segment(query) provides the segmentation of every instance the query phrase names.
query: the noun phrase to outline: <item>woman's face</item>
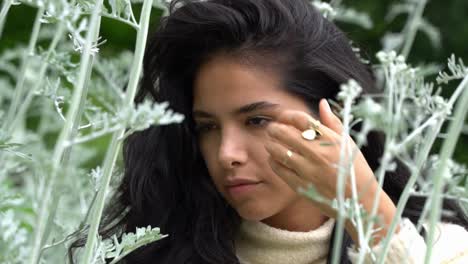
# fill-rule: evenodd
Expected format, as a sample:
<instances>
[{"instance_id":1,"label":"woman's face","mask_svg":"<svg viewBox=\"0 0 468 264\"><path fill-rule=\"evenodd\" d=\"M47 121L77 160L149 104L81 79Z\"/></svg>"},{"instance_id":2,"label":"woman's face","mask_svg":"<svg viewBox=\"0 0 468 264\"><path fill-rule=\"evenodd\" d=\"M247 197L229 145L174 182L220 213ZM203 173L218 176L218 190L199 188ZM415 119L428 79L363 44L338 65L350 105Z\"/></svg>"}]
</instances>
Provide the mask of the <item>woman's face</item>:
<instances>
[{"instance_id":1,"label":"woman's face","mask_svg":"<svg viewBox=\"0 0 468 264\"><path fill-rule=\"evenodd\" d=\"M217 189L232 207L236 209L239 215L244 219L261 221L279 215L289 210L302 201L298 194L294 191L277 175L273 172L268 162L269 155L264 146L269 140L265 128L270 120L274 120L280 111L284 109L292 109L310 112L303 101L281 89L279 81L274 73L260 70L237 63L233 60L223 57L218 57L201 66L194 83L194 93L193 116L198 129L198 142L211 177ZM234 184L236 179L248 180L258 184L235 188L229 188L228 184Z\"/></svg>"}]
</instances>

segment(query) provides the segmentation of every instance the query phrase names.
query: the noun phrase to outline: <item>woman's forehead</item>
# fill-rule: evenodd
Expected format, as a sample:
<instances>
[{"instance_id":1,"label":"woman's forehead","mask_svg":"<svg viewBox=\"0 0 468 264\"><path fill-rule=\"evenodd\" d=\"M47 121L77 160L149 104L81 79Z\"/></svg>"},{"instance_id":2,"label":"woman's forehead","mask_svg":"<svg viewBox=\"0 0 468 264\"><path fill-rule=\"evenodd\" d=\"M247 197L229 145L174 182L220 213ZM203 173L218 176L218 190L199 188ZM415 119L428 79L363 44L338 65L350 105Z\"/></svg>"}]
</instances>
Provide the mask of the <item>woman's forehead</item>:
<instances>
[{"instance_id":1,"label":"woman's forehead","mask_svg":"<svg viewBox=\"0 0 468 264\"><path fill-rule=\"evenodd\" d=\"M194 105L203 105L215 103L227 103L227 101L235 101L244 102L265 101L279 93L283 92L279 87L281 86L277 76L268 72L265 72L259 69L239 64L234 61L222 60L215 60L201 67L194 81Z\"/></svg>"}]
</instances>

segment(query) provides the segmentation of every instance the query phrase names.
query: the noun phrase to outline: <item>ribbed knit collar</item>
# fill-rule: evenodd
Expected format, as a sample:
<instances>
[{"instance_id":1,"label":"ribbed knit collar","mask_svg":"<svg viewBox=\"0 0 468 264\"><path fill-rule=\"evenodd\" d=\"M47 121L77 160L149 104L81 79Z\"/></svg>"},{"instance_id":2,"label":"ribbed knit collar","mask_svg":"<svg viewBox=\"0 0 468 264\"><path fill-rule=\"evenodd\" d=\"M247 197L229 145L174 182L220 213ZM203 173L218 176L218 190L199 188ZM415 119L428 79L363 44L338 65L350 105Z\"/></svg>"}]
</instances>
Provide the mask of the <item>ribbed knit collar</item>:
<instances>
[{"instance_id":1,"label":"ribbed knit collar","mask_svg":"<svg viewBox=\"0 0 468 264\"><path fill-rule=\"evenodd\" d=\"M271 227L261 222L244 220L236 237L236 252L241 264L282 264L286 263L303 264L319 264L326 263L329 247L330 238L335 220L332 217L317 229L306 232L293 232Z\"/></svg>"}]
</instances>

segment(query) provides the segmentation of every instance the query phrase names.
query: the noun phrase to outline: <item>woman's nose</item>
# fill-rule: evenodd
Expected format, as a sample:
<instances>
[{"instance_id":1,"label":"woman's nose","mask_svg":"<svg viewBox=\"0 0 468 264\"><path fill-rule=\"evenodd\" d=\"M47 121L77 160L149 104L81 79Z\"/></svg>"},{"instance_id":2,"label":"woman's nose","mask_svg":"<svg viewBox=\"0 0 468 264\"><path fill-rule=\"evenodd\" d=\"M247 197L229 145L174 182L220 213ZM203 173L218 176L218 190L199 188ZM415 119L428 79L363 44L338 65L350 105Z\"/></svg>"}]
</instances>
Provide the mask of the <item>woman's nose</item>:
<instances>
[{"instance_id":1,"label":"woman's nose","mask_svg":"<svg viewBox=\"0 0 468 264\"><path fill-rule=\"evenodd\" d=\"M219 147L218 156L219 160L223 167L227 169L231 169L237 166L239 166L245 163L247 159L247 152L246 147L247 145L240 132L234 130L233 128L228 131L223 131Z\"/></svg>"}]
</instances>

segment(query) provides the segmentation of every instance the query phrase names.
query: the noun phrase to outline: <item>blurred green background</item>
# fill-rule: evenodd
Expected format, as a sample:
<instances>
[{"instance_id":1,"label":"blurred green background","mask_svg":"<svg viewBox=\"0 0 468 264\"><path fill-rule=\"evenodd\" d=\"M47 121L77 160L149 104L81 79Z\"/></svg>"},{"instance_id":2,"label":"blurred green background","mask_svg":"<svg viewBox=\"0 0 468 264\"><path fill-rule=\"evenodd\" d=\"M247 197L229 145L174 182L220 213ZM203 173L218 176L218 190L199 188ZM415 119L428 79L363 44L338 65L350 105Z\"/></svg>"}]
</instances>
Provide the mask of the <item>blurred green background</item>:
<instances>
[{"instance_id":1,"label":"blurred green background","mask_svg":"<svg viewBox=\"0 0 468 264\"><path fill-rule=\"evenodd\" d=\"M426 35L418 33L408 59L411 64L430 63L446 64L447 59L452 53L468 62L468 0L433 0L428 2L424 12L424 17L440 30L441 36L441 47L438 49L432 46ZM388 22L384 20L391 4L404 1L384 0L356 0L352 1L342 1L342 4L367 13L371 16L374 26L370 31L354 25L342 23L337 23L359 47L373 60L375 53L382 48L381 39L386 32L397 32L401 31L406 20L406 15L399 15L395 20ZM22 5L12 7L8 15L3 35L0 44L0 53L19 44L27 44L34 18L36 13L34 8ZM101 37L107 41L101 48L101 56L111 56L123 50L133 50L134 41L136 33L133 29L126 25L103 17L101 29ZM460 140L455 153L455 160L468 165L468 135L463 135ZM156 27L162 12L154 8L150 31ZM104 155L108 138L104 138L92 144L99 147ZM445 95L450 94L454 87L460 82L453 82L444 91ZM95 159L88 165L92 167L99 164L99 160ZM136 4L135 13L139 14L139 6ZM433 81L436 76L430 76L428 80ZM441 145L436 144L434 151Z\"/></svg>"}]
</instances>

